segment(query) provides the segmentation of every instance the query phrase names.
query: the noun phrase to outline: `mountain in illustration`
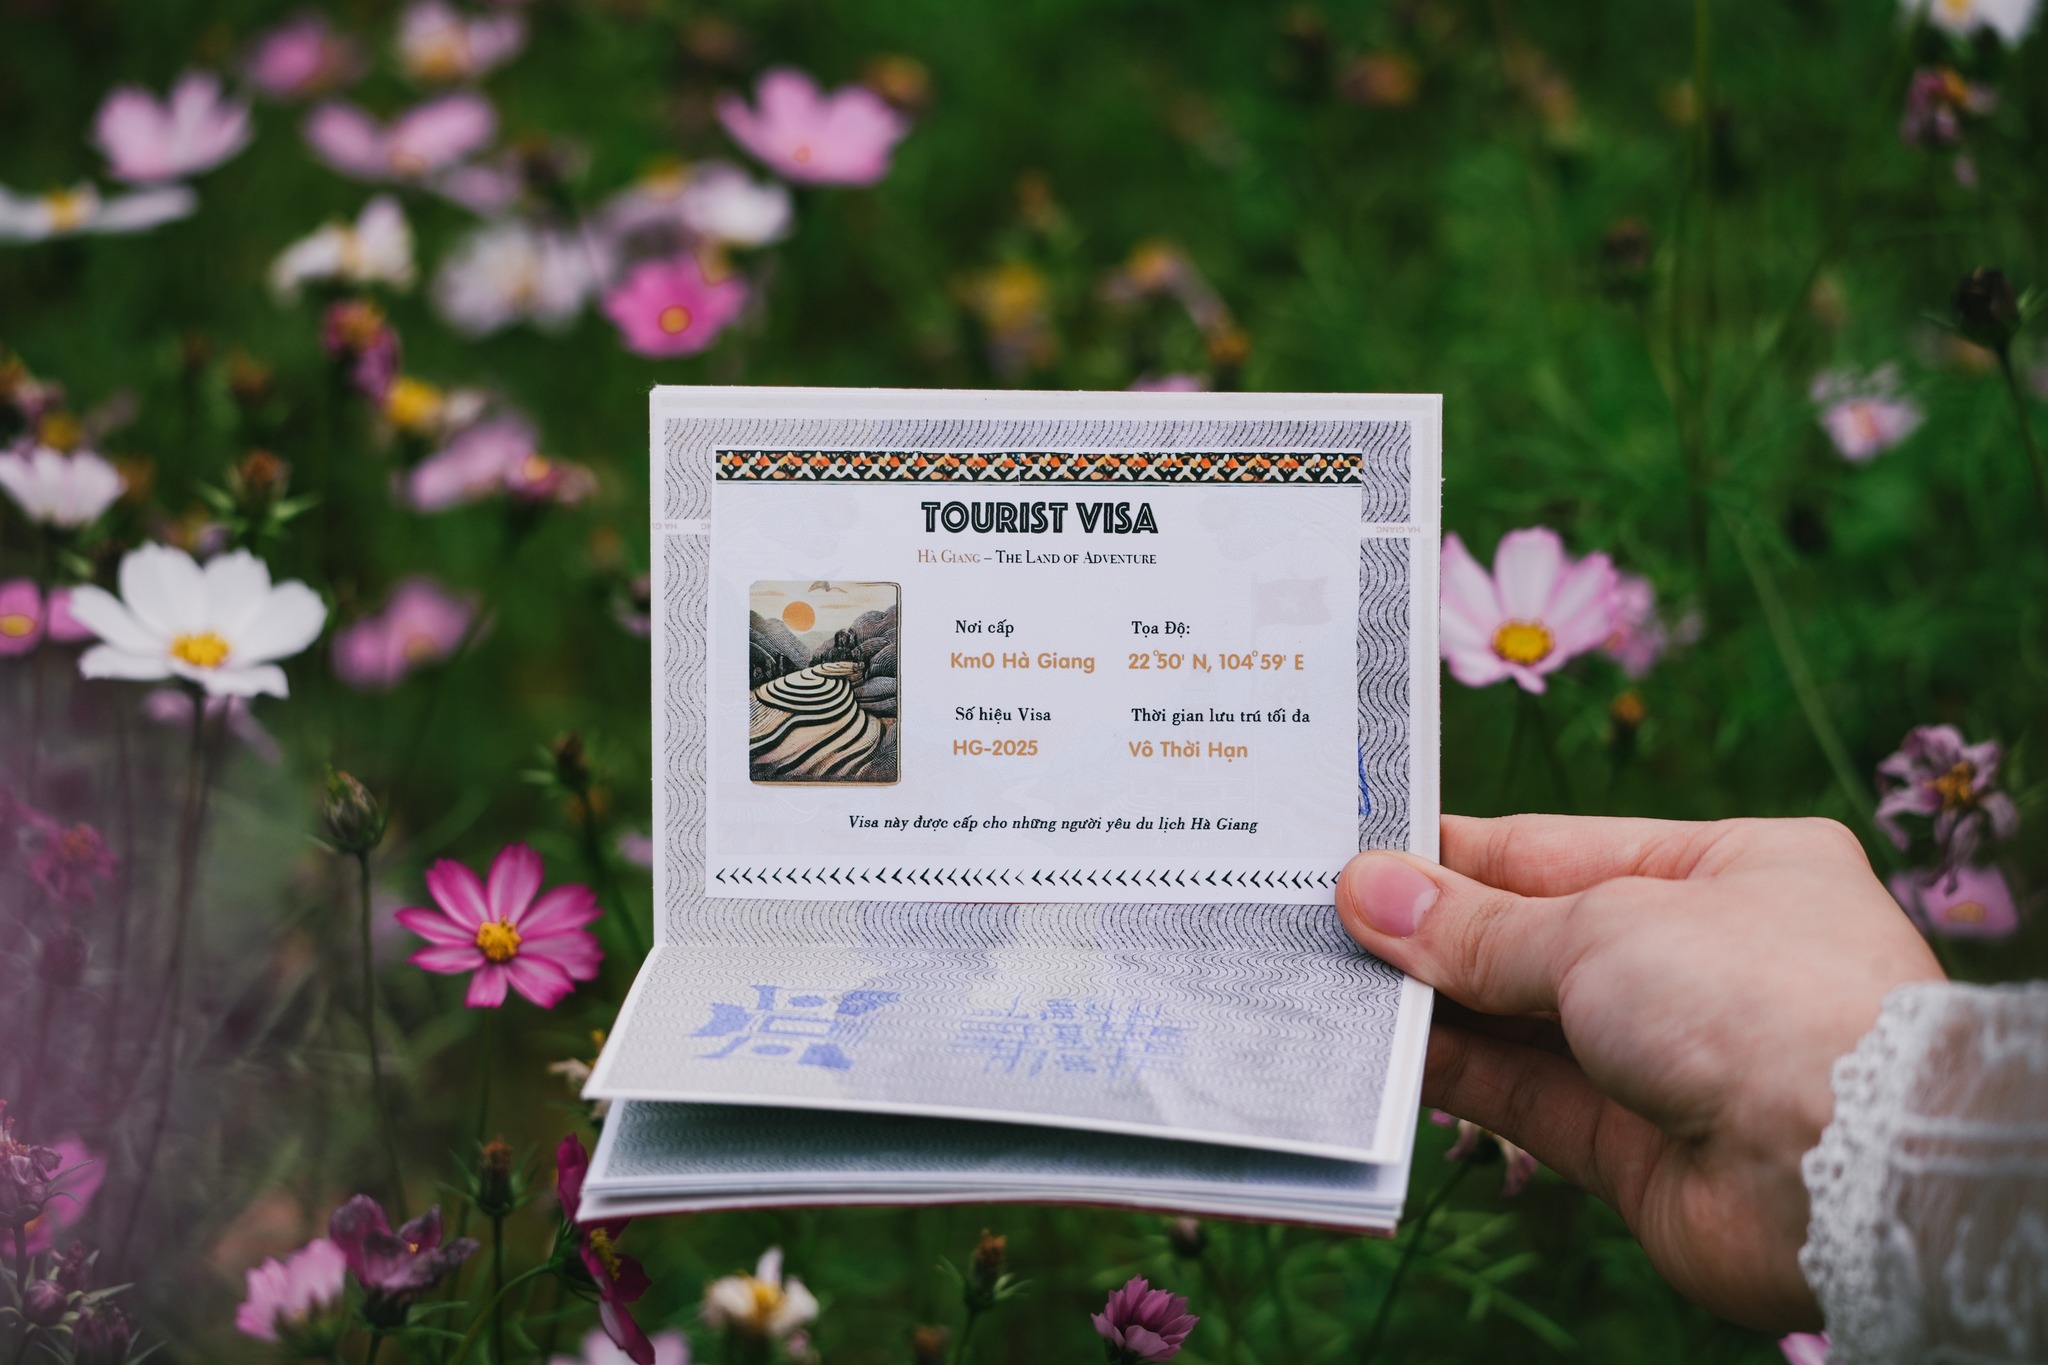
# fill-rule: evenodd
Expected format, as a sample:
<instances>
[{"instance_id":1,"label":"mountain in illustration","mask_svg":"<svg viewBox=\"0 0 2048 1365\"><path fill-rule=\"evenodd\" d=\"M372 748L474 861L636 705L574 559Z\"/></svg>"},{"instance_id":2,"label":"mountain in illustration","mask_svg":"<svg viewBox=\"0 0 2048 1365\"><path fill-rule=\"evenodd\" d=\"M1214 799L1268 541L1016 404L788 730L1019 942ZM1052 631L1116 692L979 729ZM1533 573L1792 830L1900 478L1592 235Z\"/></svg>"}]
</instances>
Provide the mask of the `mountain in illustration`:
<instances>
[{"instance_id":1,"label":"mountain in illustration","mask_svg":"<svg viewBox=\"0 0 2048 1365\"><path fill-rule=\"evenodd\" d=\"M750 646L750 668L754 685L771 678L780 677L805 667L810 659L812 651L784 624L749 611Z\"/></svg>"}]
</instances>

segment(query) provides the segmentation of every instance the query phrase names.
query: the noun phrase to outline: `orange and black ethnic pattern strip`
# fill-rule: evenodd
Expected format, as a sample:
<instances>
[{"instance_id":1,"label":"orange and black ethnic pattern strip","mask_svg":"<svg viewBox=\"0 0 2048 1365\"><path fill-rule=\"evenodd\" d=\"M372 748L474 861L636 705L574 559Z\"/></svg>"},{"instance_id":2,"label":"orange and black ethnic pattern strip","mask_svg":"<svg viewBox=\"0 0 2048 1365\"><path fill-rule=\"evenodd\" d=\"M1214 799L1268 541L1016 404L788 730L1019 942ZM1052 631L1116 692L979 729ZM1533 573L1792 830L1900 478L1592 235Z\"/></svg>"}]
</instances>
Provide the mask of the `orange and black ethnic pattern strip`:
<instances>
[{"instance_id":1,"label":"orange and black ethnic pattern strip","mask_svg":"<svg viewBox=\"0 0 2048 1365\"><path fill-rule=\"evenodd\" d=\"M717 480L741 482L795 481L830 482L1027 482L1356 484L1362 481L1359 452L1165 452L1149 453L796 451L724 450L717 453Z\"/></svg>"}]
</instances>

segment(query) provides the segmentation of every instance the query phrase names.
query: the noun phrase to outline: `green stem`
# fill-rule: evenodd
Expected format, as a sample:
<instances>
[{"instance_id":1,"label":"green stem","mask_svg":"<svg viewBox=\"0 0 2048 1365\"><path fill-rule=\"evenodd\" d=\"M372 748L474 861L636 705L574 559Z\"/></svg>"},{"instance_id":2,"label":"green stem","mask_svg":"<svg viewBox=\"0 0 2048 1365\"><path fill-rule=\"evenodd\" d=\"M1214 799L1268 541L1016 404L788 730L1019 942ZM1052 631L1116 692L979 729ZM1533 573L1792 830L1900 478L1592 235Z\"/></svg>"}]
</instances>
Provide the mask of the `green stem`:
<instances>
[{"instance_id":1,"label":"green stem","mask_svg":"<svg viewBox=\"0 0 2048 1365\"><path fill-rule=\"evenodd\" d=\"M390 1191L402 1222L409 1218L405 1182L387 1094L383 1085L377 1022L378 1009L374 967L371 879L367 850L356 853L359 876L360 943L364 1019L373 1103L377 1111L389 1169Z\"/></svg>"},{"instance_id":2,"label":"green stem","mask_svg":"<svg viewBox=\"0 0 2048 1365\"><path fill-rule=\"evenodd\" d=\"M952 1357L956 1365L965 1365L969 1357L971 1340L975 1329L985 1310L976 1305L970 1305L967 1310L967 1314L959 1340Z\"/></svg>"},{"instance_id":3,"label":"green stem","mask_svg":"<svg viewBox=\"0 0 2048 1365\"><path fill-rule=\"evenodd\" d=\"M495 1292L491 1301L477 1313L447 1365L463 1365L486 1323L490 1321L505 1298L515 1289L526 1282L553 1269L553 1263L551 1259L532 1267L510 1280Z\"/></svg>"},{"instance_id":4,"label":"green stem","mask_svg":"<svg viewBox=\"0 0 2048 1365\"><path fill-rule=\"evenodd\" d=\"M1497 812L1504 811L1513 781L1518 771L1529 714L1527 704L1528 694L1517 685L1518 700L1502 770L1492 807Z\"/></svg>"},{"instance_id":5,"label":"green stem","mask_svg":"<svg viewBox=\"0 0 2048 1365\"><path fill-rule=\"evenodd\" d=\"M476 1128L476 1145L480 1149L487 1140L493 1073L495 1068L500 1007L489 1009L484 1022L484 1035L482 1048L480 1090Z\"/></svg>"},{"instance_id":6,"label":"green stem","mask_svg":"<svg viewBox=\"0 0 2048 1365\"><path fill-rule=\"evenodd\" d=\"M1365 1339L1360 1355L1361 1361L1372 1362L1377 1355L1379 1344L1389 1321L1391 1309L1404 1279L1434 1218L1474 1164L1470 1161L1460 1161L1455 1171L1434 1191L1418 1220L1415 1230L1397 1261L1385 1294Z\"/></svg>"},{"instance_id":7,"label":"green stem","mask_svg":"<svg viewBox=\"0 0 2048 1365\"><path fill-rule=\"evenodd\" d=\"M603 846L600 826L592 805L591 793L587 790L579 794L582 811L581 827L584 856L606 909L611 912L610 917L621 926L629 949L636 961L644 960L649 950L638 924L627 905Z\"/></svg>"},{"instance_id":8,"label":"green stem","mask_svg":"<svg viewBox=\"0 0 2048 1365\"><path fill-rule=\"evenodd\" d=\"M2026 450L2037 497L2043 507L2044 517L2048 517L2048 463L2044 458L2033 429L2029 407L2012 365L2008 348L2001 348L1998 353L2000 367Z\"/></svg>"},{"instance_id":9,"label":"green stem","mask_svg":"<svg viewBox=\"0 0 2048 1365\"><path fill-rule=\"evenodd\" d=\"M505 1276L502 1214L492 1215L492 1244L494 1297L491 1310L492 1320L492 1354L494 1365L503 1365L507 1358L504 1347L504 1302Z\"/></svg>"},{"instance_id":10,"label":"green stem","mask_svg":"<svg viewBox=\"0 0 2048 1365\"><path fill-rule=\"evenodd\" d=\"M1522 701L1532 720L1532 727L1537 734L1554 787L1554 792L1567 814L1577 814L1577 803L1561 753L1540 696L1523 690Z\"/></svg>"},{"instance_id":11,"label":"green stem","mask_svg":"<svg viewBox=\"0 0 2048 1365\"><path fill-rule=\"evenodd\" d=\"M381 1351L385 1338L385 1334L381 1332L372 1332L369 1342L365 1350L365 1365L374 1365L377 1358Z\"/></svg>"},{"instance_id":12,"label":"green stem","mask_svg":"<svg viewBox=\"0 0 2048 1365\"><path fill-rule=\"evenodd\" d=\"M1885 848L1890 846L1875 825L1875 805L1857 774L1845 743L1834 726L1799 643L1798 634L1761 554L1745 528L1733 516L1725 516L1726 524L1762 609L1775 646L1806 721L1831 768L1840 790L1863 823L1881 837L1876 841Z\"/></svg>"}]
</instances>

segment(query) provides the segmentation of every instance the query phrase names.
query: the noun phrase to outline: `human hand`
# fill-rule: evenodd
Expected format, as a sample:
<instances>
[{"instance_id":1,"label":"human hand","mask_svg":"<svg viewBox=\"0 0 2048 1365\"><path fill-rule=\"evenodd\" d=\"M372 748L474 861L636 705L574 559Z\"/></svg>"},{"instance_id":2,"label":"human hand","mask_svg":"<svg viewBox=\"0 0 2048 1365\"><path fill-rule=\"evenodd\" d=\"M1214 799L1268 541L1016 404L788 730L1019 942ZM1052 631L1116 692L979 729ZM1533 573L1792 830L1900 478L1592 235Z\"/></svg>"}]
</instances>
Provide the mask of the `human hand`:
<instances>
[{"instance_id":1,"label":"human hand","mask_svg":"<svg viewBox=\"0 0 2048 1365\"><path fill-rule=\"evenodd\" d=\"M1423 1101L1497 1132L1617 1209L1667 1280L1690 1299L1738 1323L1776 1332L1818 1325L1818 1308L1796 1264L1809 1212L1799 1164L1832 1115L1831 1066L1872 1027L1885 994L1898 984L1943 976L1929 948L1872 872L1860 845L1844 827L1826 820L1743 820L1706 823L1530 815L1491 820L1443 817L1441 866L1404 853L1361 853L1341 874L1336 903L1348 931L1366 948L1442 993L1425 1069Z\"/></svg>"}]
</instances>

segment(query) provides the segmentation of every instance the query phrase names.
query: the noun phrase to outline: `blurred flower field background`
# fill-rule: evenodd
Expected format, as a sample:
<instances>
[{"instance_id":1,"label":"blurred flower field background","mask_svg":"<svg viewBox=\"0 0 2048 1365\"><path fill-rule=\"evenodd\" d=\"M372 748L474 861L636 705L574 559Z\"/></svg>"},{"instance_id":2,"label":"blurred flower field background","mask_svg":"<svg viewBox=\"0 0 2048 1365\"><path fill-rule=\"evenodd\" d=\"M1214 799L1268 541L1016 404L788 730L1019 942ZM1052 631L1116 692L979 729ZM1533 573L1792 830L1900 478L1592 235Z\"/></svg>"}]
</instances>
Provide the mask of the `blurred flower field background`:
<instances>
[{"instance_id":1,"label":"blurred flower field background","mask_svg":"<svg viewBox=\"0 0 2048 1365\"><path fill-rule=\"evenodd\" d=\"M1212 1362L1818 1359L1697 1313L1665 1289L1614 1214L1487 1135L1422 1116L1409 1223L1395 1240L1094 1210L1025 1207L749 1213L570 1227L598 1116L575 1093L649 937L646 389L664 383L1443 392L1446 401L1444 794L1451 811L1830 816L1851 826L1956 975L1991 980L2037 973L2048 646L2048 496L2034 427L2048 398L2048 354L2028 324L2048 268L2048 94L2028 0L1698 0L1693 5L1436 0L1301 5L563 0L511 4L0 1L0 774L0 1347L11 1361L239 1360L1016 1362L1086 1358Z\"/></svg>"}]
</instances>

